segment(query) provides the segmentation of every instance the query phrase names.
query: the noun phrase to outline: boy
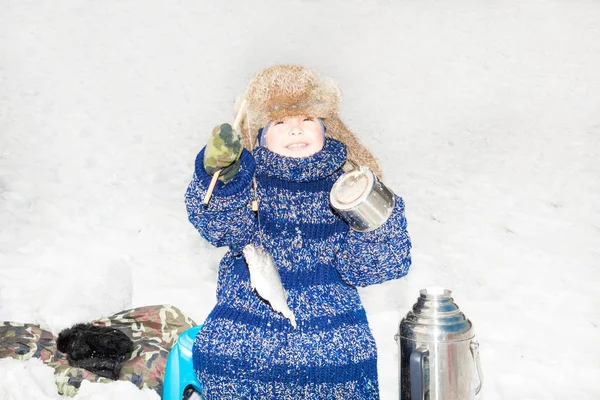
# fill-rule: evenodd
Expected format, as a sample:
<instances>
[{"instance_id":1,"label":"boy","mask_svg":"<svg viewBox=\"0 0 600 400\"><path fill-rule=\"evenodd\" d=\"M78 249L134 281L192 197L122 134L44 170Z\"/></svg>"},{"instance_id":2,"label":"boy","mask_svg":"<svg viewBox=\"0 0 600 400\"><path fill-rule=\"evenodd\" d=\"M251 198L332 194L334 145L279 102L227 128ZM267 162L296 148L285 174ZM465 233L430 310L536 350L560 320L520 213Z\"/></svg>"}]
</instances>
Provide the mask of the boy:
<instances>
[{"instance_id":1,"label":"boy","mask_svg":"<svg viewBox=\"0 0 600 400\"><path fill-rule=\"evenodd\" d=\"M246 134L243 150L234 132L216 129L207 146L196 158L195 175L186 192L186 203L190 221L208 241L217 246L230 246L219 267L217 302L196 339L193 352L194 365L207 399L378 399L377 350L356 287L379 283L404 276L409 270L411 243L407 232L403 200L396 196L396 205L388 221L374 231L364 233L353 231L329 206L329 194L334 183L343 172L341 168L348 158L358 165L365 165L381 176L376 160L338 118L339 91L333 83L300 66L283 65L265 69L253 78L246 93L247 115L243 129ZM288 297L287 304L295 314L298 325L295 330L287 319L276 312L250 288L249 273L242 251L247 244L263 247L273 257ZM224 169L207 208L202 201L215 169ZM250 209L256 192L259 208L257 214Z\"/></svg>"}]
</instances>

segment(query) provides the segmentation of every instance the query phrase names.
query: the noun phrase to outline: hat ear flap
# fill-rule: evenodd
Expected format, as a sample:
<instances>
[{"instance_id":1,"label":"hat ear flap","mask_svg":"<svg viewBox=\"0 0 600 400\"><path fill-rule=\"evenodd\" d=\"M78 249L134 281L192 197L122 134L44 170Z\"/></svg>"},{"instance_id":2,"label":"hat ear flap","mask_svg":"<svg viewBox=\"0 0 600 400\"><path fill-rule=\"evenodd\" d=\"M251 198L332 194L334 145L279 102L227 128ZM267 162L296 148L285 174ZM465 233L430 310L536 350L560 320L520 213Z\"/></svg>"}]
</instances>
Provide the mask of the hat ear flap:
<instances>
[{"instance_id":1,"label":"hat ear flap","mask_svg":"<svg viewBox=\"0 0 600 400\"><path fill-rule=\"evenodd\" d=\"M383 173L376 158L358 139L355 134L350 131L340 119L336 115L336 117L329 118L324 121L330 137L343 143L346 145L347 153L347 158L359 166L367 166L381 179L383 179Z\"/></svg>"},{"instance_id":2,"label":"hat ear flap","mask_svg":"<svg viewBox=\"0 0 600 400\"><path fill-rule=\"evenodd\" d=\"M250 129L247 110L244 110L241 119L239 127L239 132L242 138L243 147L250 151L252 150L253 144L253 134ZM246 97L246 93L244 93L237 96L234 103L234 120L242 106L243 102Z\"/></svg>"}]
</instances>

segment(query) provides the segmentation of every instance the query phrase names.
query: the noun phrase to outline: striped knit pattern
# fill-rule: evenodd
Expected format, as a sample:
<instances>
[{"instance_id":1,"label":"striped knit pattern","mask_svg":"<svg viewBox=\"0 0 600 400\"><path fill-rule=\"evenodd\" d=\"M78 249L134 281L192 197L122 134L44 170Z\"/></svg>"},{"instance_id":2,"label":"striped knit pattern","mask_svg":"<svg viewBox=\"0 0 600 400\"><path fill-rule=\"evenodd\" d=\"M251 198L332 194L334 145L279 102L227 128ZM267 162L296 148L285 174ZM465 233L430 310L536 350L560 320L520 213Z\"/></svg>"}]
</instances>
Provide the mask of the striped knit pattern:
<instances>
[{"instance_id":1,"label":"striped knit pattern","mask_svg":"<svg viewBox=\"0 0 600 400\"><path fill-rule=\"evenodd\" d=\"M190 221L208 241L217 246L230 246L220 264L216 304L195 341L193 352L194 365L207 399L379 399L376 347L356 288L405 276L410 265L410 240L406 230L403 200L396 196L396 206L390 219L376 231L365 233L355 232L333 212L329 204L329 193L334 182L342 173L341 168L346 158L345 145L327 138L323 150L311 157L301 158L283 157L263 147L256 148L253 155L243 150L240 173L228 184L218 182L210 205L206 209L201 203L211 178L202 167L203 151L197 157L195 174L186 194L186 203ZM261 244L273 257L288 295L288 305L296 316L298 328L294 329L286 318L277 313L250 288L248 268L241 251L247 243ZM259 220L250 207L252 196L251 182L255 175L258 184Z\"/></svg>"}]
</instances>

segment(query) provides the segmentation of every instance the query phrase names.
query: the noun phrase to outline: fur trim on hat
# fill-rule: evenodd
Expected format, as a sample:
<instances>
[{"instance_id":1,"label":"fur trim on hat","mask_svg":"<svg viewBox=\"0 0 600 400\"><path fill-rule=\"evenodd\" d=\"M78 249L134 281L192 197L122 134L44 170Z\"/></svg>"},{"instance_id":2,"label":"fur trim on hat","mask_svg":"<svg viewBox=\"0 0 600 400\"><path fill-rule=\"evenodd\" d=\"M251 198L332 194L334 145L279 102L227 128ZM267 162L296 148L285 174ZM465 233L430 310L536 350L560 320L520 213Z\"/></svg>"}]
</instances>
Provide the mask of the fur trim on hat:
<instances>
[{"instance_id":1,"label":"fur trim on hat","mask_svg":"<svg viewBox=\"0 0 600 400\"><path fill-rule=\"evenodd\" d=\"M381 179L383 179L383 172L375 156L360 142L355 134L348 129L344 123L336 116L331 118L324 120L325 125L327 129L327 136L328 136L345 144L347 149L347 159L359 166L367 166Z\"/></svg>"},{"instance_id":2,"label":"fur trim on hat","mask_svg":"<svg viewBox=\"0 0 600 400\"><path fill-rule=\"evenodd\" d=\"M260 128L264 127L269 121L297 115L304 115L321 118L324 122L327 129L327 135L345 144L348 152L348 159L358 165L367 166L373 170L378 177L382 178L382 173L376 158L359 142L357 138L342 122L339 117L340 91L336 84L330 79L319 76L312 71L304 67L295 65L277 65L262 70L251 80L245 94L238 97L236 101L236 115L244 97L247 101L246 113L241 126L245 147L250 150L256 145L258 132Z\"/></svg>"}]
</instances>

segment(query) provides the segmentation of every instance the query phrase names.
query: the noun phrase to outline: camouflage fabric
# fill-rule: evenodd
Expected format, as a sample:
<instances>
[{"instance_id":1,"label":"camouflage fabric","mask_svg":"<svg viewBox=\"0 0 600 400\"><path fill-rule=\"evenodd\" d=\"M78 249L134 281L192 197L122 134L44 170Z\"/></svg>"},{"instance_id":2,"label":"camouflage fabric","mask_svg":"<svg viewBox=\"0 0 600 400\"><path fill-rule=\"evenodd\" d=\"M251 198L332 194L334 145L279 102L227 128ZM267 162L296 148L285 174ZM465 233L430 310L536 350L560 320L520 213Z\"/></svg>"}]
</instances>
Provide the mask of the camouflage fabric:
<instances>
[{"instance_id":1,"label":"camouflage fabric","mask_svg":"<svg viewBox=\"0 0 600 400\"><path fill-rule=\"evenodd\" d=\"M164 374L169 351L181 333L197 324L175 307L168 305L158 305L137 308L123 311L111 316L90 322L95 325L109 326L119 329L131 338L134 344L134 349L129 359L121 363L120 380L130 381L140 388L150 388L162 395ZM96 375L84 369L70 366L65 354L57 350L55 337L51 332L41 329L39 325L14 322L1 322L0 327L0 358L9 357L20 360L38 358L47 365L55 369L55 375L58 392L62 395L74 396L84 379L93 382L111 382L111 380Z\"/></svg>"},{"instance_id":2,"label":"camouflage fabric","mask_svg":"<svg viewBox=\"0 0 600 400\"><path fill-rule=\"evenodd\" d=\"M242 152L242 148L241 139L237 133L233 129L231 125L226 123L217 126L213 129L205 150L204 157L204 168L209 175L213 175L218 169L222 169L219 179L225 183L229 182L236 175L240 168L240 156Z\"/></svg>"},{"instance_id":3,"label":"camouflage fabric","mask_svg":"<svg viewBox=\"0 0 600 400\"><path fill-rule=\"evenodd\" d=\"M47 365L55 369L55 376L59 394L74 396L77 390L84 379L94 382L110 382L110 380L98 376L86 370L79 368L70 367L67 358L65 354L57 350L56 343L56 337L49 331L41 329L39 325L14 322L3 322L0 326L0 358L9 357L19 360L27 360L33 358L38 358Z\"/></svg>"}]
</instances>

